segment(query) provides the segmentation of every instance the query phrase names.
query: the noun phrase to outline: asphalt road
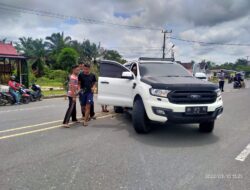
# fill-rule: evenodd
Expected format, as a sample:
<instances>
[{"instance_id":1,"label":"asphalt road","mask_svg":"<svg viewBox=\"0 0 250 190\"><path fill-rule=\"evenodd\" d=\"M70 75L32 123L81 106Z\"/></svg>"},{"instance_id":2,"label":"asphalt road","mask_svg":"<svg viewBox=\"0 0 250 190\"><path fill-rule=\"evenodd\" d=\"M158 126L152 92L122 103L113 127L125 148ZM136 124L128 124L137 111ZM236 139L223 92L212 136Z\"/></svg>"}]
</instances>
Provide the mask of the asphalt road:
<instances>
[{"instance_id":1,"label":"asphalt road","mask_svg":"<svg viewBox=\"0 0 250 190\"><path fill-rule=\"evenodd\" d=\"M147 135L139 135L134 132L129 115L125 114L110 116L106 115L90 123L89 127L83 127L79 124L73 126L69 129L61 128L60 125L68 103L62 99L46 100L28 105L5 107L0 107L0 186L0 190L17 189L45 190L52 189L85 189L89 190L96 189L106 190L117 189L154 189L158 190L173 189L225 189L250 190L250 155L247 157L249 151L247 147L250 142L250 89L233 90L228 85L223 96L225 110L223 115L217 122L213 134L202 134L198 132L198 125L156 125L151 133ZM101 107L97 106L95 110L99 111Z\"/></svg>"}]
</instances>

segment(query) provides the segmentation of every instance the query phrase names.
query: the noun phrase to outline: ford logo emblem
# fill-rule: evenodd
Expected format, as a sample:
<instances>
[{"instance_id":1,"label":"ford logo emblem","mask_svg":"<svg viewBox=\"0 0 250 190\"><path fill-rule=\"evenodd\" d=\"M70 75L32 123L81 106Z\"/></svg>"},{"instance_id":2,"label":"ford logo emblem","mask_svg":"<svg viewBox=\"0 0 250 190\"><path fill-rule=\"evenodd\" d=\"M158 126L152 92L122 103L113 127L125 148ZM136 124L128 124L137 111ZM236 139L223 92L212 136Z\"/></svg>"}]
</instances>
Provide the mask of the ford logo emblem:
<instances>
[{"instance_id":1,"label":"ford logo emblem","mask_svg":"<svg viewBox=\"0 0 250 190\"><path fill-rule=\"evenodd\" d=\"M198 99L201 98L201 95L196 94L192 94L191 96L190 94L190 98L194 99Z\"/></svg>"}]
</instances>

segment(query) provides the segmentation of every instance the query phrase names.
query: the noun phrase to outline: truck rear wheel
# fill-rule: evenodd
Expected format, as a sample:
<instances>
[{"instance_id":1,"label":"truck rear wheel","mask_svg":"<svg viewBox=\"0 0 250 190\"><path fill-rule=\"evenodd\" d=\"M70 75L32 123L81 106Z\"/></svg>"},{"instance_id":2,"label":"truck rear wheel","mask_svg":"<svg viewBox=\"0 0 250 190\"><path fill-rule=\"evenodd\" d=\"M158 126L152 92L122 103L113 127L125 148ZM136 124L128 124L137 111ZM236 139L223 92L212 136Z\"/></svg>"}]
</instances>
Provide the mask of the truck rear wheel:
<instances>
[{"instance_id":1,"label":"truck rear wheel","mask_svg":"<svg viewBox=\"0 0 250 190\"><path fill-rule=\"evenodd\" d=\"M212 121L208 122L200 123L199 128L200 132L209 133L211 133L213 131L214 127L214 121Z\"/></svg>"},{"instance_id":2,"label":"truck rear wheel","mask_svg":"<svg viewBox=\"0 0 250 190\"><path fill-rule=\"evenodd\" d=\"M141 99L137 99L134 104L133 109L132 116L133 126L136 132L140 134L142 134L149 133L151 129L150 125L150 121L146 113L144 105L142 100Z\"/></svg>"}]
</instances>

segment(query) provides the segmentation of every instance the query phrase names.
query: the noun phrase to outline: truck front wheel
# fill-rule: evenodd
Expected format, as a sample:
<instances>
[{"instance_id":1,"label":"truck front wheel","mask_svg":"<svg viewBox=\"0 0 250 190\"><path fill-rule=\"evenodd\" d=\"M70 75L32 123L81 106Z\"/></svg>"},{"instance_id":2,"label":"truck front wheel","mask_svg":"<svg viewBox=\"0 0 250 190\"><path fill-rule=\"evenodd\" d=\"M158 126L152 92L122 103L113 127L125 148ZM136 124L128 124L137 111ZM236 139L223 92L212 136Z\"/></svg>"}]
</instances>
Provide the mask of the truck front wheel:
<instances>
[{"instance_id":1,"label":"truck front wheel","mask_svg":"<svg viewBox=\"0 0 250 190\"><path fill-rule=\"evenodd\" d=\"M150 125L150 121L146 113L144 105L142 100L141 99L137 99L134 103L132 115L133 126L135 130L137 133L142 134L149 133L150 129L151 129Z\"/></svg>"},{"instance_id":2,"label":"truck front wheel","mask_svg":"<svg viewBox=\"0 0 250 190\"><path fill-rule=\"evenodd\" d=\"M207 133L211 133L213 131L214 127L214 121L212 121L208 122L200 123L199 127L199 131L202 132Z\"/></svg>"}]
</instances>

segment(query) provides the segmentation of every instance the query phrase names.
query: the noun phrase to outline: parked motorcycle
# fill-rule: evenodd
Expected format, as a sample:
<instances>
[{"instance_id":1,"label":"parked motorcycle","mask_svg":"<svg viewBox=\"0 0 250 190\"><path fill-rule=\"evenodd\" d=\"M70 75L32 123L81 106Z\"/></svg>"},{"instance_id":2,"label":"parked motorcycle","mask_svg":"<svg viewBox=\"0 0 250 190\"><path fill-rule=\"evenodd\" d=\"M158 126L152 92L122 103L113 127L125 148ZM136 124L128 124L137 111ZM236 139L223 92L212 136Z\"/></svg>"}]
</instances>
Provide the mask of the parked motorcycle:
<instances>
[{"instance_id":1,"label":"parked motorcycle","mask_svg":"<svg viewBox=\"0 0 250 190\"><path fill-rule=\"evenodd\" d=\"M3 102L7 103L5 105L9 104L13 105L15 102L15 100L12 95L8 92L1 92L1 96L2 102Z\"/></svg>"},{"instance_id":2,"label":"parked motorcycle","mask_svg":"<svg viewBox=\"0 0 250 190\"><path fill-rule=\"evenodd\" d=\"M245 84L244 79L241 73L237 73L234 78L234 80L233 87L236 88L245 88Z\"/></svg>"},{"instance_id":3,"label":"parked motorcycle","mask_svg":"<svg viewBox=\"0 0 250 190\"><path fill-rule=\"evenodd\" d=\"M6 100L4 95L1 91L0 93L0 106L4 106L8 104L8 100Z\"/></svg>"},{"instance_id":4,"label":"parked motorcycle","mask_svg":"<svg viewBox=\"0 0 250 190\"><path fill-rule=\"evenodd\" d=\"M245 82L243 81L234 81L233 86L235 89L238 88L245 88Z\"/></svg>"},{"instance_id":5,"label":"parked motorcycle","mask_svg":"<svg viewBox=\"0 0 250 190\"><path fill-rule=\"evenodd\" d=\"M24 87L23 86L19 88L18 91L21 97L20 102L24 104L28 104L30 101L30 95L28 94L27 93Z\"/></svg>"},{"instance_id":6,"label":"parked motorcycle","mask_svg":"<svg viewBox=\"0 0 250 190\"><path fill-rule=\"evenodd\" d=\"M43 98L43 96L42 91L40 86L34 83L33 83L31 87L31 89L34 91L31 93L34 100L37 101L37 100L41 101Z\"/></svg>"}]
</instances>

